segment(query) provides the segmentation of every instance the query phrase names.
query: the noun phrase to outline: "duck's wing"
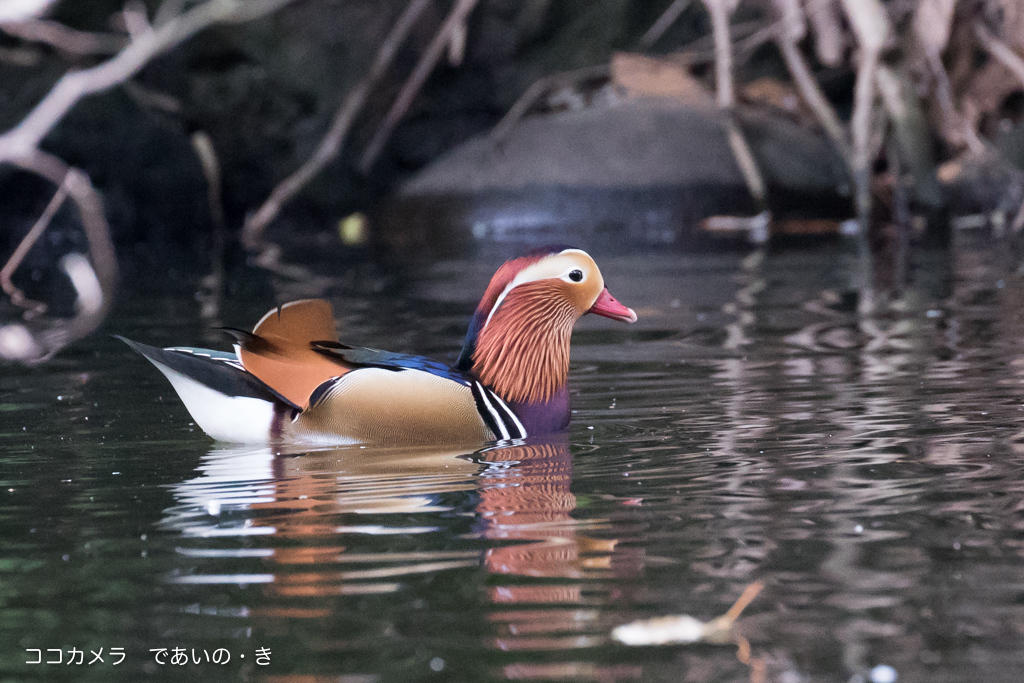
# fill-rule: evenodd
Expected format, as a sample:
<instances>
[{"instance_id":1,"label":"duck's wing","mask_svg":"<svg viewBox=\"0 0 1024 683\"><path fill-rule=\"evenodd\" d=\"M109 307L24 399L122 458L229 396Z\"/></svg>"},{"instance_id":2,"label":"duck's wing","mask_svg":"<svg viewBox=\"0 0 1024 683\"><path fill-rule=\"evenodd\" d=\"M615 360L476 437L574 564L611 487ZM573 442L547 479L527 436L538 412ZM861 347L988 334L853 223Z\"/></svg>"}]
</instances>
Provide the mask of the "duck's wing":
<instances>
[{"instance_id":1,"label":"duck's wing","mask_svg":"<svg viewBox=\"0 0 1024 683\"><path fill-rule=\"evenodd\" d=\"M236 337L236 353L243 368L294 405L305 407L309 405L309 399L318 386L327 381L343 375L353 368L340 359L319 353L313 349L312 342L336 339L332 310L329 302L319 299L309 299L286 303L268 312L256 325L251 333L234 330L226 330Z\"/></svg>"},{"instance_id":2,"label":"duck's wing","mask_svg":"<svg viewBox=\"0 0 1024 683\"><path fill-rule=\"evenodd\" d=\"M472 383L472 378L465 373L457 370L448 365L430 358L422 356L385 351L367 347L354 347L334 341L313 341L312 348L317 352L335 361L351 368L368 367L397 371L404 370L418 370L468 386Z\"/></svg>"}]
</instances>

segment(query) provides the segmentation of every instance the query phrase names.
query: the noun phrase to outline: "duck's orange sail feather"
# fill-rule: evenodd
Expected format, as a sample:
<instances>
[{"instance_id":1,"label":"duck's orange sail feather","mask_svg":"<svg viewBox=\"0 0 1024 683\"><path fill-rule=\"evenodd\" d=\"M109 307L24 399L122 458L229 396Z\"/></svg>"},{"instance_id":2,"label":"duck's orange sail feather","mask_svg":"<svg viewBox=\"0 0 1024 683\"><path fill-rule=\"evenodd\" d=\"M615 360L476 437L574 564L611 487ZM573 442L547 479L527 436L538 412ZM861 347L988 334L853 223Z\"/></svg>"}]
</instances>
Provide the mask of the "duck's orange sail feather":
<instances>
[{"instance_id":1,"label":"duck's orange sail feather","mask_svg":"<svg viewBox=\"0 0 1024 683\"><path fill-rule=\"evenodd\" d=\"M310 343L317 341L334 341L337 337L334 327L332 307L328 302L320 299L307 299L288 303L270 311L257 323L251 336L240 343L239 357L245 369L297 406L307 407L310 395L324 381L344 374L351 369L349 365L314 351Z\"/></svg>"}]
</instances>

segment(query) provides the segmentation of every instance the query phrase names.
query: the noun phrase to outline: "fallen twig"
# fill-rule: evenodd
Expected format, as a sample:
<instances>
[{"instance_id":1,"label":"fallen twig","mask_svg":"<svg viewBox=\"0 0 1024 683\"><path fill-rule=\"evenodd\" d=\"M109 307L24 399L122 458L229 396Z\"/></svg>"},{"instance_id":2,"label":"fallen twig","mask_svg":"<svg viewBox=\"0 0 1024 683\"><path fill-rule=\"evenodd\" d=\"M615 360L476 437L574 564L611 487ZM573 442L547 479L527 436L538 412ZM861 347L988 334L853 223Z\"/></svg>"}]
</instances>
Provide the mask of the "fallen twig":
<instances>
[{"instance_id":1,"label":"fallen twig","mask_svg":"<svg viewBox=\"0 0 1024 683\"><path fill-rule=\"evenodd\" d=\"M408 6L385 38L369 70L362 80L347 96L335 115L330 128L311 157L298 169L275 187L269 196L256 212L247 218L242 230L242 244L250 249L258 249L262 242L262 234L268 224L276 218L283 206L303 188L337 156L352 125L356 116L363 107L372 89L393 61L399 47L405 39L426 7L430 4L430 0L411 0Z\"/></svg>"},{"instance_id":2,"label":"fallen twig","mask_svg":"<svg viewBox=\"0 0 1024 683\"><path fill-rule=\"evenodd\" d=\"M612 638L627 645L643 646L673 644L682 644L702 642L727 643L735 640L734 625L741 614L765 587L762 581L755 581L747 586L741 595L725 614L709 621L703 622L689 615L668 616L633 622L614 628L611 634ZM749 642L747 657L749 662Z\"/></svg>"},{"instance_id":3,"label":"fallen twig","mask_svg":"<svg viewBox=\"0 0 1024 683\"><path fill-rule=\"evenodd\" d=\"M396 126L413 102L455 33L464 22L480 0L457 0L457 1L398 94L390 109L365 150L359 165L360 172L367 174Z\"/></svg>"}]
</instances>

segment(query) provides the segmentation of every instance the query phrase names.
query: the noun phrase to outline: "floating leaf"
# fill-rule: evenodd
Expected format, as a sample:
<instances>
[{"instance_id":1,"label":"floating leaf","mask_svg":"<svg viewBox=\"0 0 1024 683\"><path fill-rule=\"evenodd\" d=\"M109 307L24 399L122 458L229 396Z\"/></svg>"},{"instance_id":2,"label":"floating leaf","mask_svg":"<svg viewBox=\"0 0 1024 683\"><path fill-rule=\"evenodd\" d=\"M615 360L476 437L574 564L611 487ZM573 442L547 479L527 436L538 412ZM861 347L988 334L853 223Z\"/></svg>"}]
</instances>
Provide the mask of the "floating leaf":
<instances>
[{"instance_id":1,"label":"floating leaf","mask_svg":"<svg viewBox=\"0 0 1024 683\"><path fill-rule=\"evenodd\" d=\"M616 627L610 634L613 639L630 646L643 646L673 644L688 644L700 642L725 643L734 641L733 624L746 607L763 590L763 582L757 581L748 586L726 614L710 621L703 622L689 615L677 615L637 621Z\"/></svg>"}]
</instances>

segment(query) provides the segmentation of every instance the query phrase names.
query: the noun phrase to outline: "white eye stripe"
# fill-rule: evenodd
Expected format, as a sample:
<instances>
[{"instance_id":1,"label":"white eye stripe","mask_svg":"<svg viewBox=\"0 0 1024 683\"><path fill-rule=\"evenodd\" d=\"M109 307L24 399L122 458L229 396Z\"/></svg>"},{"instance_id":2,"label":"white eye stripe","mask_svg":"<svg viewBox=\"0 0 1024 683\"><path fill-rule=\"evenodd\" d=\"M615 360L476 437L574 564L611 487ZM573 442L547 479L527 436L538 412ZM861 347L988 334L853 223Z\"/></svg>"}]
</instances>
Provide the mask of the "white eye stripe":
<instances>
[{"instance_id":1,"label":"white eye stripe","mask_svg":"<svg viewBox=\"0 0 1024 683\"><path fill-rule=\"evenodd\" d=\"M583 250L573 248L564 250L527 267L520 271L499 295L491 309L485 322L481 329L485 328L510 291L519 285L546 279L558 278L575 284L575 281L568 279L569 274L576 269L585 274L580 282L586 279L586 268L582 267L578 261L572 257L578 255L584 257L588 260L592 260L590 256ZM565 261L565 257L571 257L568 267L564 266Z\"/></svg>"}]
</instances>

